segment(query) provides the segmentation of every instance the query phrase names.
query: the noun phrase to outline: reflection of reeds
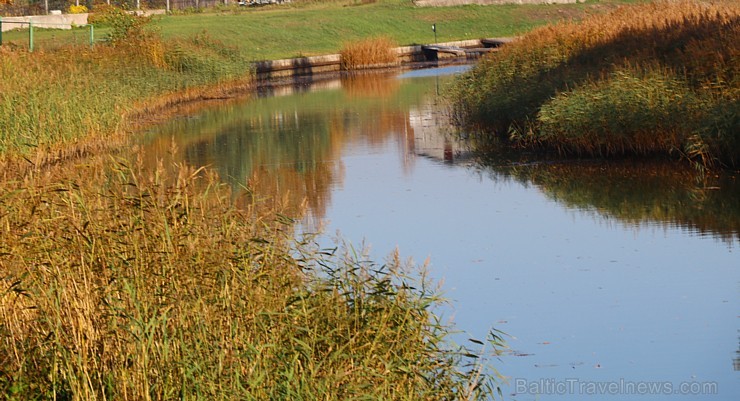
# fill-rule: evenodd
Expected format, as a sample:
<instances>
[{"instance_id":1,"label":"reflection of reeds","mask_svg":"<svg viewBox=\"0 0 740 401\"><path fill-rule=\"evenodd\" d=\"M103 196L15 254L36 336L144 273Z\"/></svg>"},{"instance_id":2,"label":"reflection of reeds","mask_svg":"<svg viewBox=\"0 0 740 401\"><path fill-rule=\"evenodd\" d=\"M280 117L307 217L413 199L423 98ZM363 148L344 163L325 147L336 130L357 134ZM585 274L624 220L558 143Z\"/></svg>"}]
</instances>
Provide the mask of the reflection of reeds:
<instances>
[{"instance_id":1,"label":"reflection of reeds","mask_svg":"<svg viewBox=\"0 0 740 401\"><path fill-rule=\"evenodd\" d=\"M520 144L531 146L545 145L565 152L594 155L680 153L707 165L718 159L727 164L740 163L740 128L737 123L739 87L737 58L740 53L740 7L730 2L713 4L685 1L667 1L621 8L607 15L592 17L580 23L566 23L537 29L520 40L488 58L457 84L457 115L468 124L480 125Z\"/></svg>"},{"instance_id":2,"label":"reflection of reeds","mask_svg":"<svg viewBox=\"0 0 740 401\"><path fill-rule=\"evenodd\" d=\"M366 97L386 98L392 95L400 88L400 81L396 79L389 79L388 76L380 74L369 74L353 73L349 75L342 76L341 83L348 96L361 98Z\"/></svg>"},{"instance_id":3,"label":"reflection of reeds","mask_svg":"<svg viewBox=\"0 0 740 401\"><path fill-rule=\"evenodd\" d=\"M651 225L676 226L714 236L730 243L740 240L740 205L737 201L738 184L732 176L708 174L701 175L688 166L680 166L662 161L640 161L631 160L627 162L603 162L555 164L545 163L512 168L495 168L496 174L514 178L527 184L534 184L548 196L570 207L592 212L615 219L629 225Z\"/></svg>"},{"instance_id":4,"label":"reflection of reeds","mask_svg":"<svg viewBox=\"0 0 740 401\"><path fill-rule=\"evenodd\" d=\"M396 43L391 39L387 37L378 37L345 44L340 52L341 58L341 66L343 70L355 70L380 66L398 64L399 62L395 51Z\"/></svg>"}]
</instances>

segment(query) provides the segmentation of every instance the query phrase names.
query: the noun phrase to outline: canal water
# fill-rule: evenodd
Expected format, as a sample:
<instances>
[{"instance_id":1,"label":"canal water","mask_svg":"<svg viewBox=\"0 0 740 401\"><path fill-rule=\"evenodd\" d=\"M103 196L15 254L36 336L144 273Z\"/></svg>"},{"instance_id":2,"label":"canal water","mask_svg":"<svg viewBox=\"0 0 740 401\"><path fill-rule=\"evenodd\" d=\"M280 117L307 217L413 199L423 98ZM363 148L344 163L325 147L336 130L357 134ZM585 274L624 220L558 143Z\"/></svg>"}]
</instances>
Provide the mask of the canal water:
<instances>
[{"instance_id":1,"label":"canal water","mask_svg":"<svg viewBox=\"0 0 740 401\"><path fill-rule=\"evenodd\" d=\"M703 176L670 164L635 162L521 163L501 157L482 161L453 135L444 106L445 87L465 66L389 73L262 88L254 98L219 102L184 114L147 132L140 143L151 161L164 155L195 166L209 165L237 190L246 183L261 197L280 200L289 210L308 209L301 228L310 232L322 228L326 245L338 238L369 250L372 259L381 261L397 248L403 258L409 257L420 263L428 258L430 271L452 303L442 311L461 331L454 339L484 338L492 327L506 333L509 350L492 363L507 380L502 389L506 400L736 400L740 395L740 187L736 176Z\"/></svg>"}]
</instances>

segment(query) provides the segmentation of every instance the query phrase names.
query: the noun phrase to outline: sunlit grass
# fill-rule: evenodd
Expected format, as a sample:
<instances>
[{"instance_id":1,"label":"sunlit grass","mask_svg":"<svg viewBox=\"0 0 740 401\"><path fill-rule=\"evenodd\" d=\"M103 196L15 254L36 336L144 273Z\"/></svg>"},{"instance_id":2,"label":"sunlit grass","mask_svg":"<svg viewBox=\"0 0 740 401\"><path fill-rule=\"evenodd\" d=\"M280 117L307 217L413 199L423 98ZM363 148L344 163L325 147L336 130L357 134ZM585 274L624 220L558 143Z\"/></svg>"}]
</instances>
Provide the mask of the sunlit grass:
<instances>
[{"instance_id":1,"label":"sunlit grass","mask_svg":"<svg viewBox=\"0 0 740 401\"><path fill-rule=\"evenodd\" d=\"M345 42L358 41L371 37L387 36L401 45L432 43L435 38L430 25L436 24L438 41L448 41L518 35L549 22L563 19L580 18L591 13L600 13L631 0L603 0L586 4L542 5L463 6L451 7L415 7L410 0L381 0L371 3L349 0L340 1L298 2L281 6L255 7L220 7L189 14L177 13L170 16L155 16L154 21L164 39L186 38L204 32L229 46L235 47L250 60L266 60L334 53L338 53ZM85 43L85 31L37 30L35 34L38 49L58 48L57 42ZM27 30L20 32L5 32L4 39L21 47L26 47L28 34ZM96 26L96 37L102 39L109 31L108 27Z\"/></svg>"},{"instance_id":2,"label":"sunlit grass","mask_svg":"<svg viewBox=\"0 0 740 401\"><path fill-rule=\"evenodd\" d=\"M130 42L114 45L100 45L92 49L85 47L70 47L54 51L33 53L1 49L0 75L4 78L0 83L0 155L51 158L62 157L66 153L97 149L118 143L110 137L119 132L126 115L149 112L160 105L202 96L205 91L218 91L220 85L243 85L249 82L252 76L248 65L238 53L205 35L171 42L166 45L154 36L135 38Z\"/></svg>"}]
</instances>

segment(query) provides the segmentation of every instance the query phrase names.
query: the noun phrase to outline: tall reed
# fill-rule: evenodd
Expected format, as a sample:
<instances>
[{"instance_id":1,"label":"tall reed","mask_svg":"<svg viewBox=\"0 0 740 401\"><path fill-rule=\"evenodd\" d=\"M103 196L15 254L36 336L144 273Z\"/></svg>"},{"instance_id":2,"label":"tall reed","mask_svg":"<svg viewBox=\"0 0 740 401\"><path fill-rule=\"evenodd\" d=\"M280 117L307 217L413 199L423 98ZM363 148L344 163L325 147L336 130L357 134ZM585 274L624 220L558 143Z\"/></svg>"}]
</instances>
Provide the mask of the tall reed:
<instances>
[{"instance_id":1,"label":"tall reed","mask_svg":"<svg viewBox=\"0 0 740 401\"><path fill-rule=\"evenodd\" d=\"M212 173L183 166L146 171L118 160L90 161L0 185L0 395L13 400L52 399L86 400L105 399L315 399L342 400L354 398L413 400L485 399L495 392L494 376L468 356L470 349L452 347L446 337L451 330L432 312L441 299L420 270L411 269L394 256L381 266L367 261L361 254L318 249L308 238L294 243L292 221L247 199L239 209L233 207L231 195ZM497 347L501 338L491 337Z\"/></svg>"},{"instance_id":2,"label":"tall reed","mask_svg":"<svg viewBox=\"0 0 740 401\"><path fill-rule=\"evenodd\" d=\"M393 40L387 37L378 37L374 38L370 38L355 42L345 43L340 53L341 59L341 66L343 70L355 70L376 67L379 65L393 65L399 63L398 57L395 51L396 44Z\"/></svg>"},{"instance_id":3,"label":"tall reed","mask_svg":"<svg viewBox=\"0 0 740 401\"><path fill-rule=\"evenodd\" d=\"M490 131L521 146L555 148L562 152L591 155L649 154L660 153L686 156L708 166L716 162L736 166L740 160L740 126L737 119L739 90L737 54L740 50L740 8L733 2L708 3L681 1L661 1L621 8L607 15L591 17L579 23L564 23L538 29L483 61L457 83L454 93L458 121L462 124Z\"/></svg>"}]
</instances>

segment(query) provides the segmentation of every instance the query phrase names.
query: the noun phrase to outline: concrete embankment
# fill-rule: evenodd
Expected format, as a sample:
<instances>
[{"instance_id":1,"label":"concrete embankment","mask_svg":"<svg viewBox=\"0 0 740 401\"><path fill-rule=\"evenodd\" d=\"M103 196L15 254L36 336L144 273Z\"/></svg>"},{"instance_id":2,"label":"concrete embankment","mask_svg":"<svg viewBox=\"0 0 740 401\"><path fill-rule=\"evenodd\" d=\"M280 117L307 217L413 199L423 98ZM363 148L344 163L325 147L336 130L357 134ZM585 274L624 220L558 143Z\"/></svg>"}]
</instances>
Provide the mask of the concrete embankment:
<instances>
[{"instance_id":1,"label":"concrete embankment","mask_svg":"<svg viewBox=\"0 0 740 401\"><path fill-rule=\"evenodd\" d=\"M84 25L88 23L88 13L70 14L53 13L48 15L25 16L17 17L1 17L0 30L4 32L16 29L28 28L30 23L36 28L63 29L70 29L74 26ZM165 10L148 10L144 11L132 11L138 15L161 15L166 13Z\"/></svg>"},{"instance_id":2,"label":"concrete embankment","mask_svg":"<svg viewBox=\"0 0 740 401\"><path fill-rule=\"evenodd\" d=\"M489 39L481 39L440 43L429 45L419 45L405 46L394 48L397 55L397 63L366 66L367 69L380 68L407 63L459 58L461 52L467 53L465 57L472 58L510 42L513 38L493 38ZM301 76L340 71L341 67L341 54L336 54L317 56L263 61L255 62L254 67L259 78L266 79L294 76ZM434 50L437 48L460 49L460 52L447 52Z\"/></svg>"},{"instance_id":3,"label":"concrete embankment","mask_svg":"<svg viewBox=\"0 0 740 401\"><path fill-rule=\"evenodd\" d=\"M87 25L88 13L83 14L55 14L35 16L9 17L2 17L1 28L3 32L15 29L28 28L30 23L37 28L62 29L70 29L74 26Z\"/></svg>"}]
</instances>

